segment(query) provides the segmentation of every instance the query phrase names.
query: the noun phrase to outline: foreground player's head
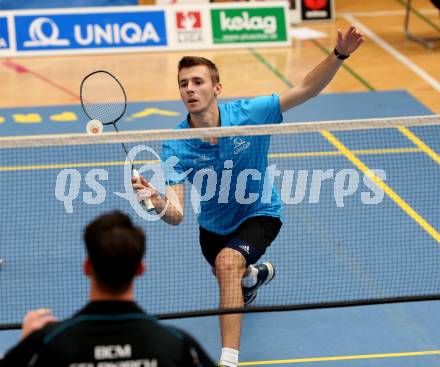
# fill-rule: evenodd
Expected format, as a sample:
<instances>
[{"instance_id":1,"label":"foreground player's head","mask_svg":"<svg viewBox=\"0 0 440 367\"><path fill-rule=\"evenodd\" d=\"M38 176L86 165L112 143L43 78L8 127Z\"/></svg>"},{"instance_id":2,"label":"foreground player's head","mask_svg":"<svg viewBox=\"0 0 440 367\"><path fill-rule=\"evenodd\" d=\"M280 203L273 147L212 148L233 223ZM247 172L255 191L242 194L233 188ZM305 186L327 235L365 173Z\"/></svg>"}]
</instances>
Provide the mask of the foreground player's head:
<instances>
[{"instance_id":1,"label":"foreground player's head","mask_svg":"<svg viewBox=\"0 0 440 367\"><path fill-rule=\"evenodd\" d=\"M221 92L222 88L220 83L219 72L215 64L206 58L194 56L185 56L179 61L178 68L178 78L179 90L181 98L190 113L196 114L204 112L210 109L217 109L216 99Z\"/></svg>"},{"instance_id":2,"label":"foreground player's head","mask_svg":"<svg viewBox=\"0 0 440 367\"><path fill-rule=\"evenodd\" d=\"M145 236L143 231L138 227L134 226L129 217L118 211L103 214L88 224L85 230L84 237L88 257L85 263L85 271L92 281L92 285L107 293L114 294L124 293L131 289L134 277L143 273L144 269L143 258L145 250Z\"/></svg>"}]
</instances>

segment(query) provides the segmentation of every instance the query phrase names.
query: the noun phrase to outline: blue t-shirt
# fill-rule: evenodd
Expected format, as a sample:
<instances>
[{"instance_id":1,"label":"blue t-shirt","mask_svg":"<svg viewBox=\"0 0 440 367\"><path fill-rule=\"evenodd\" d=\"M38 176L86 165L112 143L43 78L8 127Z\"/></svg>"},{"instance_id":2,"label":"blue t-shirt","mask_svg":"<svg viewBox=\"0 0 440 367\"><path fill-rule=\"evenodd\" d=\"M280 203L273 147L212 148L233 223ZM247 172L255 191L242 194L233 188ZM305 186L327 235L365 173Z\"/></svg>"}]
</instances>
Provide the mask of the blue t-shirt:
<instances>
[{"instance_id":1,"label":"blue t-shirt","mask_svg":"<svg viewBox=\"0 0 440 367\"><path fill-rule=\"evenodd\" d=\"M191 192L191 203L186 199L186 205L191 205L200 211L198 218L199 225L212 232L220 234L227 234L233 231L247 218L257 216L263 216L282 217L282 205L278 194L274 187L273 182L266 173L270 140L270 135L260 135L256 136L240 136L219 138L216 145L200 139L170 140L164 142L161 157L166 181L168 185L183 183L187 179L193 186ZM221 126L235 126L282 123L279 95L273 95L233 101L219 105ZM186 118L178 125L177 129L191 128Z\"/></svg>"}]
</instances>

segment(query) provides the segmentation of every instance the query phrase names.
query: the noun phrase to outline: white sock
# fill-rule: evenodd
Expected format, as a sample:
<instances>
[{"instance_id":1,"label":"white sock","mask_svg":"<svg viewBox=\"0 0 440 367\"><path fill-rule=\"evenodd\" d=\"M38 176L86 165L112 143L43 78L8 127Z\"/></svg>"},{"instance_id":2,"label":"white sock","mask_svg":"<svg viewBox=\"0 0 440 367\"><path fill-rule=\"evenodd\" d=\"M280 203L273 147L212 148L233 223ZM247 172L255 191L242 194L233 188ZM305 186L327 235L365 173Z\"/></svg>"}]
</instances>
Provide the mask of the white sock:
<instances>
[{"instance_id":1,"label":"white sock","mask_svg":"<svg viewBox=\"0 0 440 367\"><path fill-rule=\"evenodd\" d=\"M220 360L220 364L229 367L237 367L239 354L239 351L234 349L228 348L222 348L222 350Z\"/></svg>"},{"instance_id":2,"label":"white sock","mask_svg":"<svg viewBox=\"0 0 440 367\"><path fill-rule=\"evenodd\" d=\"M249 265L247 272L247 273L242 279L242 286L249 288L253 286L257 283L258 270L253 265Z\"/></svg>"}]
</instances>

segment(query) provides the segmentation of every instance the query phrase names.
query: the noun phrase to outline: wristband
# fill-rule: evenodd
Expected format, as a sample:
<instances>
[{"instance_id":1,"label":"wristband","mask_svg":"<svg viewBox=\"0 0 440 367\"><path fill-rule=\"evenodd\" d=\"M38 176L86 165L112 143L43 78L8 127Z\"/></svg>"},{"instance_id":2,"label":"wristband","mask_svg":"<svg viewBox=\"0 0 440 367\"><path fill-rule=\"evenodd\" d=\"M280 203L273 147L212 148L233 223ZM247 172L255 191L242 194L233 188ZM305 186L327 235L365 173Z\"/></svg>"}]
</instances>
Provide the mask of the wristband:
<instances>
[{"instance_id":1,"label":"wristband","mask_svg":"<svg viewBox=\"0 0 440 367\"><path fill-rule=\"evenodd\" d=\"M341 60L343 60L347 59L350 55L346 55L342 54L337 51L336 46L334 49L334 53L337 58Z\"/></svg>"}]
</instances>

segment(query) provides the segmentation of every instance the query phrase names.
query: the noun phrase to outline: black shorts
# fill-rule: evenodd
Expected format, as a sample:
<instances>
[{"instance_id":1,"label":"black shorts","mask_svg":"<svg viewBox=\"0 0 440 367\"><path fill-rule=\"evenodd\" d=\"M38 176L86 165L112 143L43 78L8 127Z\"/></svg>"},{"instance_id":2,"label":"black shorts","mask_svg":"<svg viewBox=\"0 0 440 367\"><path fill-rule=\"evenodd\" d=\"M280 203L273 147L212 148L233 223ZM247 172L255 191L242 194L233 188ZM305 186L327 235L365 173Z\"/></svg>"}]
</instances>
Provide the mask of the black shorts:
<instances>
[{"instance_id":1,"label":"black shorts","mask_svg":"<svg viewBox=\"0 0 440 367\"><path fill-rule=\"evenodd\" d=\"M215 268L215 260L219 252L225 247L234 249L241 253L246 260L247 265L256 263L277 236L280 230L282 224L280 219L276 217L264 216L257 216L246 219L236 230L229 234L225 235L216 234L200 227L200 243L203 256Z\"/></svg>"}]
</instances>

